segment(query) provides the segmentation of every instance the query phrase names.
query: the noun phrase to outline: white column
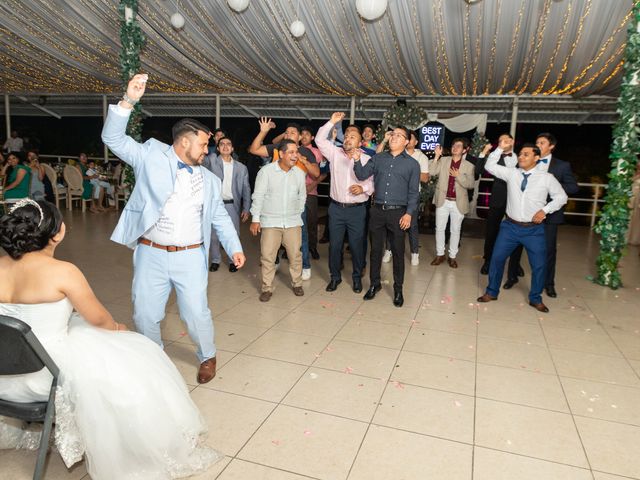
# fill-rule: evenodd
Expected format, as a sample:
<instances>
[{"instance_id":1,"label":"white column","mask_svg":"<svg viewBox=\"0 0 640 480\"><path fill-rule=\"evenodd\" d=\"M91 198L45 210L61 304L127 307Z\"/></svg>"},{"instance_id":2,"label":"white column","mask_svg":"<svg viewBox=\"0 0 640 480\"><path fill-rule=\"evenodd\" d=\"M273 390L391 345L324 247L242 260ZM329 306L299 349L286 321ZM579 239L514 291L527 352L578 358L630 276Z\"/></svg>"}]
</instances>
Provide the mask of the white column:
<instances>
[{"instance_id":1,"label":"white column","mask_svg":"<svg viewBox=\"0 0 640 480\"><path fill-rule=\"evenodd\" d=\"M216 93L215 98L215 129L220 128L220 95Z\"/></svg>"},{"instance_id":2,"label":"white column","mask_svg":"<svg viewBox=\"0 0 640 480\"><path fill-rule=\"evenodd\" d=\"M518 97L515 97L513 103L510 132L511 136L515 139L516 130L518 113Z\"/></svg>"},{"instance_id":3,"label":"white column","mask_svg":"<svg viewBox=\"0 0 640 480\"><path fill-rule=\"evenodd\" d=\"M105 121L106 123L106 119L108 111L108 103L107 96L102 94L103 119L103 125ZM108 148L106 144L103 147L103 152L104 162L106 163L108 160Z\"/></svg>"},{"instance_id":4,"label":"white column","mask_svg":"<svg viewBox=\"0 0 640 480\"><path fill-rule=\"evenodd\" d=\"M350 112L350 124L354 124L355 122L355 109L356 97L354 96L351 97Z\"/></svg>"},{"instance_id":5,"label":"white column","mask_svg":"<svg viewBox=\"0 0 640 480\"><path fill-rule=\"evenodd\" d=\"M11 130L10 106L9 94L5 94L4 97L5 108L6 130L6 139L10 138Z\"/></svg>"}]
</instances>

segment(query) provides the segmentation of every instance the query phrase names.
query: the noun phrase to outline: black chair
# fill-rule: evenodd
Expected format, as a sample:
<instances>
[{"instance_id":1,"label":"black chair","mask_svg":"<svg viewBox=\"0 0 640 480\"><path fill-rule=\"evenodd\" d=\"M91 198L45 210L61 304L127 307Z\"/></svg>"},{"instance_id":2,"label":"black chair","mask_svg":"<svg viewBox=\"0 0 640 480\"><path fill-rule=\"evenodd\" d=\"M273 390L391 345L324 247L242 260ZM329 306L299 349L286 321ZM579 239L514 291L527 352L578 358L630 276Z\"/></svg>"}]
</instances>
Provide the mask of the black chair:
<instances>
[{"instance_id":1,"label":"black chair","mask_svg":"<svg viewBox=\"0 0 640 480\"><path fill-rule=\"evenodd\" d=\"M0 375L15 375L32 373L39 371L45 367L49 370L53 377L48 402L20 403L0 399L0 415L15 418L29 422L40 422L44 423L33 479L38 480L42 478L54 417L54 405L55 395L59 374L59 369L50 357L32 331L30 326L20 320L0 314Z\"/></svg>"}]
</instances>

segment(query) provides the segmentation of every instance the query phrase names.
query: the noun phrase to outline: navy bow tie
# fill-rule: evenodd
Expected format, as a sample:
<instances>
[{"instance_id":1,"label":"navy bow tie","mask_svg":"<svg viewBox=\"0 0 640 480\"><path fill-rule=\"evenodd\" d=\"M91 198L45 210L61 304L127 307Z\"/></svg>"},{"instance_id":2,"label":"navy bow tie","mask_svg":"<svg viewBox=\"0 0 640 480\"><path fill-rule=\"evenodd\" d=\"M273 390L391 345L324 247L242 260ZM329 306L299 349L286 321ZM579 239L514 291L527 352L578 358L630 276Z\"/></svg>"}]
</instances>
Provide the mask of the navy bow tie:
<instances>
[{"instance_id":1,"label":"navy bow tie","mask_svg":"<svg viewBox=\"0 0 640 480\"><path fill-rule=\"evenodd\" d=\"M547 164L549 160L548 158L543 158L545 159L539 159L536 163L536 164L543 163Z\"/></svg>"},{"instance_id":2,"label":"navy bow tie","mask_svg":"<svg viewBox=\"0 0 640 480\"><path fill-rule=\"evenodd\" d=\"M193 168L190 166L180 161L178 161L178 169L187 169L187 170L191 175L193 172Z\"/></svg>"}]
</instances>

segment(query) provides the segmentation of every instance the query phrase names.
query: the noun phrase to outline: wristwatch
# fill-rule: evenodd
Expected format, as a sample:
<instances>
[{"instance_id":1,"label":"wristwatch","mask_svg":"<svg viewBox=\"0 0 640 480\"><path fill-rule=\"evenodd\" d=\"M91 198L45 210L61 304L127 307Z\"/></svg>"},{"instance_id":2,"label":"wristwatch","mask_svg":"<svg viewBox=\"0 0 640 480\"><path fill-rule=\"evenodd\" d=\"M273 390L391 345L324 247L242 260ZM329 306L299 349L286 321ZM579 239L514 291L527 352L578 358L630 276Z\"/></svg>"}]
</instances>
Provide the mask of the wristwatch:
<instances>
[{"instance_id":1,"label":"wristwatch","mask_svg":"<svg viewBox=\"0 0 640 480\"><path fill-rule=\"evenodd\" d=\"M138 102L138 100L131 99L127 94L126 91L123 95L122 100L123 100L133 106L135 106Z\"/></svg>"}]
</instances>

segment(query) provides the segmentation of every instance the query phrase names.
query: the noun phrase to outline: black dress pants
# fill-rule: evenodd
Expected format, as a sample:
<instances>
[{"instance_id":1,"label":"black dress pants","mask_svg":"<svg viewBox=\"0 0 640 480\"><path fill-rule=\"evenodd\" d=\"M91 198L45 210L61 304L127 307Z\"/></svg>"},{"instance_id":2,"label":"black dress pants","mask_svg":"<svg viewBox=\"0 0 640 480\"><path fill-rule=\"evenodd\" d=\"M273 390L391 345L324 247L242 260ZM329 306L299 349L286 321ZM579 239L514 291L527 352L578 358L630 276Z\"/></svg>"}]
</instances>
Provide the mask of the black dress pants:
<instances>
[{"instance_id":1,"label":"black dress pants","mask_svg":"<svg viewBox=\"0 0 640 480\"><path fill-rule=\"evenodd\" d=\"M343 207L332 201L329 206L329 222L331 234L329 240L329 267L332 280L341 280L341 267L343 251L343 245L345 234L347 234L352 260L352 278L360 281L365 262L366 228L366 208L364 204L347 207Z\"/></svg>"},{"instance_id":2,"label":"black dress pants","mask_svg":"<svg viewBox=\"0 0 640 480\"><path fill-rule=\"evenodd\" d=\"M383 210L379 205L373 205L370 212L369 229L371 237L370 274L371 286L376 286L381 284L381 279L380 274L383 254L387 237L387 231L391 234L389 238L392 252L394 285L394 289L401 289L403 285L404 275L405 231L401 229L399 223L401 218L406 212L406 208L401 208L389 210Z\"/></svg>"}]
</instances>

